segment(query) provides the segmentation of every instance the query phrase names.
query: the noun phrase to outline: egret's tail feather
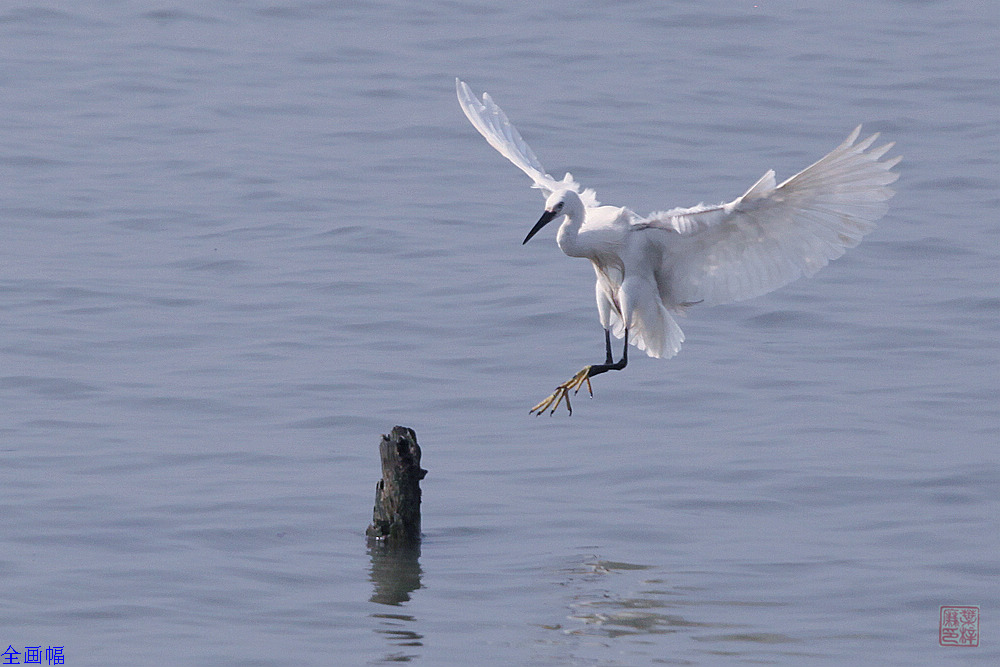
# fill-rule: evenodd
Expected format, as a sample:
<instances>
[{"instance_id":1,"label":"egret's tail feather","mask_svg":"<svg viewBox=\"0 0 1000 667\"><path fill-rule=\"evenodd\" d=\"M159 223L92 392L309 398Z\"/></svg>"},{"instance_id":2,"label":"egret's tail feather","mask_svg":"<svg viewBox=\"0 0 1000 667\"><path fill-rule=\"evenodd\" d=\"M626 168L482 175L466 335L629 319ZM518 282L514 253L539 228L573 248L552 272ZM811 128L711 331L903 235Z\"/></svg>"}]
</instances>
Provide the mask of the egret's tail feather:
<instances>
[{"instance_id":1,"label":"egret's tail feather","mask_svg":"<svg viewBox=\"0 0 1000 667\"><path fill-rule=\"evenodd\" d=\"M642 317L637 314L633 316L631 326L629 330L629 342L648 355L655 358L670 358L676 355L680 350L685 337L684 333L672 315L667 309L660 307L659 317ZM619 339L624 338L625 328L616 313L610 324L609 330Z\"/></svg>"}]
</instances>

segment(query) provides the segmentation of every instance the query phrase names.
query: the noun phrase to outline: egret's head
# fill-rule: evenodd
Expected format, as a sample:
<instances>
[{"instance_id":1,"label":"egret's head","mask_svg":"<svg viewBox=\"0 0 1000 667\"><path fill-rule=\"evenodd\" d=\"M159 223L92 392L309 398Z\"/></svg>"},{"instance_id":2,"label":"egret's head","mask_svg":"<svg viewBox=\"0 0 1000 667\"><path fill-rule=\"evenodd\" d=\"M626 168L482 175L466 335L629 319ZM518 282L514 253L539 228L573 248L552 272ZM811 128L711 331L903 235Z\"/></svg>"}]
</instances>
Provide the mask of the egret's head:
<instances>
[{"instance_id":1,"label":"egret's head","mask_svg":"<svg viewBox=\"0 0 1000 667\"><path fill-rule=\"evenodd\" d=\"M576 192L572 190L559 190L554 192L547 198L544 212L540 218L524 239L522 245L526 244L531 238L547 224L561 215L566 215L578 208L582 209L582 202Z\"/></svg>"}]
</instances>

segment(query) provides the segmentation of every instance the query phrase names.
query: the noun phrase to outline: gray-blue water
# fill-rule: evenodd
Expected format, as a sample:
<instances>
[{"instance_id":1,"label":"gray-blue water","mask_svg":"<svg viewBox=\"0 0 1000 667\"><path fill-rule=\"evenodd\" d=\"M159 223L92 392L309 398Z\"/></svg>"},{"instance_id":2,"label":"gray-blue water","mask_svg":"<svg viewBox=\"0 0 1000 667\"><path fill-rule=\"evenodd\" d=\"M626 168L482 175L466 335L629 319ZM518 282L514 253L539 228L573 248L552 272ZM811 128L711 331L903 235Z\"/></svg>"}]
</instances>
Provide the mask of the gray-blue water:
<instances>
[{"instance_id":1,"label":"gray-blue water","mask_svg":"<svg viewBox=\"0 0 1000 667\"><path fill-rule=\"evenodd\" d=\"M169 2L107 0L96 2L6 2L0 19L0 646L65 646L65 665L330 665L410 661L427 665L955 665L1000 663L1000 260L1000 13L993 1L627 2ZM733 199L770 167L785 178L830 150L859 122L895 141L904 161L889 213L863 244L811 279L743 304L690 311L682 354L667 362L634 354L627 370L594 379L595 399L577 398L573 416L529 417L528 408L603 350L589 263L562 256L549 229L521 247L543 200L468 124L454 98L455 76L494 95L553 174L569 170L605 202L644 211ZM364 540L379 472L377 441L397 423L415 428L424 451L424 532L420 557L394 561L369 554ZM981 606L979 648L938 646L940 605Z\"/></svg>"}]
</instances>

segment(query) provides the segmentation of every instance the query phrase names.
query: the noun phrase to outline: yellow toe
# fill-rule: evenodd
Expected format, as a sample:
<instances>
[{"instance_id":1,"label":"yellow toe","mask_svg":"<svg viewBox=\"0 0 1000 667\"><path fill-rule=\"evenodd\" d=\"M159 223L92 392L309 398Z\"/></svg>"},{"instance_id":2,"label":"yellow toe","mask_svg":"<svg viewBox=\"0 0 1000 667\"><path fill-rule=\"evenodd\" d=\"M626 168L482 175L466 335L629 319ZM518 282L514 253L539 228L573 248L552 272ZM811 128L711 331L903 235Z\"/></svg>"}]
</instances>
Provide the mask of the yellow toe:
<instances>
[{"instance_id":1,"label":"yellow toe","mask_svg":"<svg viewBox=\"0 0 1000 667\"><path fill-rule=\"evenodd\" d=\"M577 373L569 380L557 386L556 390L550 395L534 406L529 410L529 414L541 414L551 407L550 415L554 413L561 403L565 401L568 412L571 416L572 412L569 396L570 391L577 393L584 384L586 384L592 398L593 393L589 378L589 373L592 366L587 366Z\"/></svg>"}]
</instances>

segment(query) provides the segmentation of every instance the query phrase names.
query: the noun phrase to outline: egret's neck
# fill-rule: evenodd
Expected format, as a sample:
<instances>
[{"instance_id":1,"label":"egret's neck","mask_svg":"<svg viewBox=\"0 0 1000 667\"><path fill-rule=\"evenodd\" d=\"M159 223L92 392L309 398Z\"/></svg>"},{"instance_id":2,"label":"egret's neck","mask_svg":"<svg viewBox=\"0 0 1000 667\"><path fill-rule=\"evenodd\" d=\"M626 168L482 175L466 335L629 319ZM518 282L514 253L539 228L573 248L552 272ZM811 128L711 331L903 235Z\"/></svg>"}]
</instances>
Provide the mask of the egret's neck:
<instances>
[{"instance_id":1,"label":"egret's neck","mask_svg":"<svg viewBox=\"0 0 1000 667\"><path fill-rule=\"evenodd\" d=\"M557 244L566 255L573 257L589 257L591 253L580 243L579 233L585 218L585 210L581 202L577 199L573 206L567 206L564 210L564 219L557 232Z\"/></svg>"}]
</instances>

